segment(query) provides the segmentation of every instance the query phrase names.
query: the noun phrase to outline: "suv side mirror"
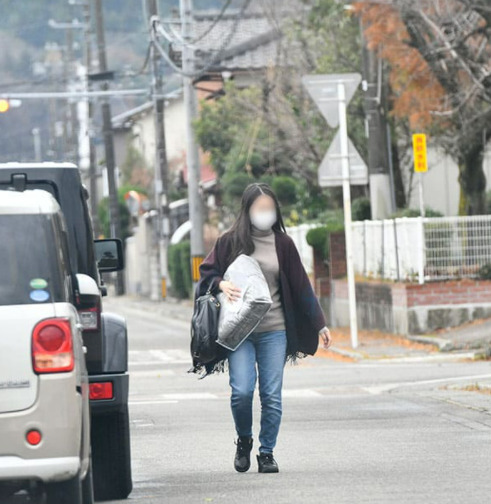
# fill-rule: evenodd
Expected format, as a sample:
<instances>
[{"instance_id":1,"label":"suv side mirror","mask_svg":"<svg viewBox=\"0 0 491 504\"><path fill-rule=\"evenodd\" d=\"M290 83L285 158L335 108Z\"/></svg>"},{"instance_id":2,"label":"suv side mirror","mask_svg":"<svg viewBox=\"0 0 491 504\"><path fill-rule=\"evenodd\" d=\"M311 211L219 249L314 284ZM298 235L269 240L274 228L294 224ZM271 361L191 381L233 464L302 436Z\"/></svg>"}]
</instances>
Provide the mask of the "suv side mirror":
<instances>
[{"instance_id":1,"label":"suv side mirror","mask_svg":"<svg viewBox=\"0 0 491 504\"><path fill-rule=\"evenodd\" d=\"M94 241L97 266L100 272L109 272L122 270L124 267L124 261L122 243L120 239L102 239Z\"/></svg>"},{"instance_id":2,"label":"suv side mirror","mask_svg":"<svg viewBox=\"0 0 491 504\"><path fill-rule=\"evenodd\" d=\"M77 287L79 296L77 300L77 310L79 314L81 324L84 331L94 331L100 329L101 309L100 290L95 280L90 276L83 274L76 274Z\"/></svg>"}]
</instances>

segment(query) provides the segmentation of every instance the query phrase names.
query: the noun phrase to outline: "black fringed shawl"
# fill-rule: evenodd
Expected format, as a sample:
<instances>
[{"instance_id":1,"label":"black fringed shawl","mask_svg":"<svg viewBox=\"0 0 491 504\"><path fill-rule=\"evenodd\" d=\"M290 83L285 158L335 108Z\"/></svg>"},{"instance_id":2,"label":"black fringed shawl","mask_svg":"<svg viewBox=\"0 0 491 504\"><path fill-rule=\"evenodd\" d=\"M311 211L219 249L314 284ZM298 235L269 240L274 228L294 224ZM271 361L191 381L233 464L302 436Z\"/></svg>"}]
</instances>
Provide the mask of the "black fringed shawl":
<instances>
[{"instance_id":1,"label":"black fringed shawl","mask_svg":"<svg viewBox=\"0 0 491 504\"><path fill-rule=\"evenodd\" d=\"M325 317L300 258L298 251L292 239L285 233L275 231L275 244L279 265L281 302L284 310L287 341L287 359L294 364L298 358L314 355L317 350L319 342L319 332L326 324ZM213 248L200 266L200 272L201 278L196 288L195 298L205 294L209 287L214 294L219 291L218 287L226 270L233 260L230 235L226 233L218 238ZM199 373L204 369L203 378L209 374L216 372L223 372L226 368L228 350L217 345L219 350L217 358L212 362L205 364L195 361L189 372Z\"/></svg>"}]
</instances>

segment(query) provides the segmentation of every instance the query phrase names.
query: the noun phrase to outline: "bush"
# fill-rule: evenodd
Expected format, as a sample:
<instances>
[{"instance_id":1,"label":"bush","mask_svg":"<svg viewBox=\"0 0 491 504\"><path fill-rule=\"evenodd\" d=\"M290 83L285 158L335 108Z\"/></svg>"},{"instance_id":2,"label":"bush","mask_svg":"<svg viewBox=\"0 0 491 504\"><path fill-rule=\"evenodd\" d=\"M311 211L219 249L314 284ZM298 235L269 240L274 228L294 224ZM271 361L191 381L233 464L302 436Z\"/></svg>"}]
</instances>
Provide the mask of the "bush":
<instances>
[{"instance_id":1,"label":"bush","mask_svg":"<svg viewBox=\"0 0 491 504\"><path fill-rule=\"evenodd\" d=\"M239 208L242 195L245 189L250 183L254 182L254 179L246 173L227 173L222 179L222 185L225 203L230 208L235 211Z\"/></svg>"},{"instance_id":2,"label":"bush","mask_svg":"<svg viewBox=\"0 0 491 504\"><path fill-rule=\"evenodd\" d=\"M328 238L329 232L327 226L320 226L309 230L306 236L306 240L308 244L316 250L321 252L323 258L328 258Z\"/></svg>"},{"instance_id":3,"label":"bush","mask_svg":"<svg viewBox=\"0 0 491 504\"><path fill-rule=\"evenodd\" d=\"M344 231L344 223L339 220L339 214L333 214L326 219L326 224L309 230L306 236L306 242L316 250L320 251L324 259L328 259L329 255L329 237L331 233Z\"/></svg>"},{"instance_id":4,"label":"bush","mask_svg":"<svg viewBox=\"0 0 491 504\"><path fill-rule=\"evenodd\" d=\"M272 184L272 189L276 194L281 204L286 206L295 204L297 201L297 185L295 181L292 177L286 176L278 176L273 179Z\"/></svg>"},{"instance_id":5,"label":"bush","mask_svg":"<svg viewBox=\"0 0 491 504\"><path fill-rule=\"evenodd\" d=\"M401 209L391 216L391 218L401 218L406 217L411 218L420 216L420 209L405 208L407 209ZM428 207L425 207L425 213L426 217L443 217L443 214L439 212Z\"/></svg>"},{"instance_id":6,"label":"bush","mask_svg":"<svg viewBox=\"0 0 491 504\"><path fill-rule=\"evenodd\" d=\"M190 253L190 241L186 240L168 247L168 268L172 286L172 293L177 297L182 299L191 297L192 287Z\"/></svg>"},{"instance_id":7,"label":"bush","mask_svg":"<svg viewBox=\"0 0 491 504\"><path fill-rule=\"evenodd\" d=\"M146 195L146 191L138 186L127 184L118 188L118 202L121 227L121 235L120 237L123 241L127 238L132 235L130 214L124 196L129 190L134 190L142 194ZM98 215L101 234L105 237L110 237L110 222L109 201L109 197L104 197L99 203L98 210Z\"/></svg>"},{"instance_id":8,"label":"bush","mask_svg":"<svg viewBox=\"0 0 491 504\"><path fill-rule=\"evenodd\" d=\"M478 274L479 274L479 278L486 280L491 280L491 264L487 263L480 268Z\"/></svg>"},{"instance_id":9,"label":"bush","mask_svg":"<svg viewBox=\"0 0 491 504\"><path fill-rule=\"evenodd\" d=\"M371 206L370 199L366 197L356 198L352 203L352 220L355 221L371 220Z\"/></svg>"}]
</instances>

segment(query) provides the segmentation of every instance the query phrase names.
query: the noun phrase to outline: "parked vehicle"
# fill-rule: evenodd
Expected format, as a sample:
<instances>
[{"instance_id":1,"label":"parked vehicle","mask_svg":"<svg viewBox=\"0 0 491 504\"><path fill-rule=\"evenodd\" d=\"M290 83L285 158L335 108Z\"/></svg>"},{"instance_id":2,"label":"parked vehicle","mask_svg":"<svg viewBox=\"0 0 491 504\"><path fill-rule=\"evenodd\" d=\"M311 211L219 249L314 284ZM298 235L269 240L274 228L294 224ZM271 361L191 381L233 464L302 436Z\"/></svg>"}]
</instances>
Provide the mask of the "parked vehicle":
<instances>
[{"instance_id":1,"label":"parked vehicle","mask_svg":"<svg viewBox=\"0 0 491 504\"><path fill-rule=\"evenodd\" d=\"M69 258L67 230L61 209L55 199L43 190L21 192L9 191L0 195L0 462L0 498L23 487L41 483L49 504L93 504L92 471L90 460L90 433L89 388L82 336L82 327L76 307L76 298L98 289L93 279L83 274L73 275Z\"/></svg>"},{"instance_id":2,"label":"parked vehicle","mask_svg":"<svg viewBox=\"0 0 491 504\"><path fill-rule=\"evenodd\" d=\"M121 316L103 311L102 296L107 294L99 272L119 271L124 267L121 241L116 239L104 240L94 240L88 205L88 192L82 184L79 169L72 163L0 163L0 202L3 189L21 191L40 189L49 193L57 200L65 217L67 232L70 265L74 274L82 274L93 280L98 287L75 300L82 325L82 336L86 350L86 364L89 376L91 420L91 439L95 500L114 500L127 498L132 489L128 396L129 379L127 330L125 320Z\"/></svg>"}]
</instances>

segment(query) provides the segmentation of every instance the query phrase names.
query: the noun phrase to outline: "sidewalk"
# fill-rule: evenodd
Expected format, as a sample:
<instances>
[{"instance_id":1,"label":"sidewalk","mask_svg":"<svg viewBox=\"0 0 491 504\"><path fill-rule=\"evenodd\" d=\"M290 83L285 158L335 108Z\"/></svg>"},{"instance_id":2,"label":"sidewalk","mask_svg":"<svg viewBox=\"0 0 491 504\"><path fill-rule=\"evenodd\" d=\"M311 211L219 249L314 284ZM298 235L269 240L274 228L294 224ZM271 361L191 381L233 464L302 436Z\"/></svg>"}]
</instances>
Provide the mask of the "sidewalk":
<instances>
[{"instance_id":1,"label":"sidewalk","mask_svg":"<svg viewBox=\"0 0 491 504\"><path fill-rule=\"evenodd\" d=\"M431 335L422 335L406 336L385 333L374 330L368 331L360 330L358 336L358 348L352 349L349 328L333 328L331 332L333 337L333 345L327 352L335 353L351 360L373 359L380 360L388 359L392 362L402 361L435 360L459 360L463 359L478 360L491 358L491 320L482 320L451 329L443 330Z\"/></svg>"},{"instance_id":2,"label":"sidewalk","mask_svg":"<svg viewBox=\"0 0 491 504\"><path fill-rule=\"evenodd\" d=\"M418 336L409 337L413 340L424 343L435 344L442 351L471 350L491 351L491 319L482 319L465 324L461 326L447 329L443 329L432 335Z\"/></svg>"},{"instance_id":3,"label":"sidewalk","mask_svg":"<svg viewBox=\"0 0 491 504\"><path fill-rule=\"evenodd\" d=\"M473 322L456 328L440 331L431 335L416 335L406 337L374 330L360 330L358 336L358 348L352 349L349 328L332 328L331 332L333 339L332 345L327 351L320 346L315 356L349 361L370 360L397 362L468 360L491 359L491 319ZM126 295L117 298L112 296L108 299L108 306L116 302L123 311L127 308L146 312L157 313L162 316L176 319L190 323L193 310L193 302L189 300L180 300L173 298L168 298L164 301L152 301L146 298Z\"/></svg>"}]
</instances>

